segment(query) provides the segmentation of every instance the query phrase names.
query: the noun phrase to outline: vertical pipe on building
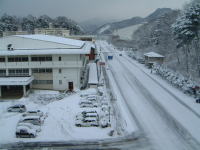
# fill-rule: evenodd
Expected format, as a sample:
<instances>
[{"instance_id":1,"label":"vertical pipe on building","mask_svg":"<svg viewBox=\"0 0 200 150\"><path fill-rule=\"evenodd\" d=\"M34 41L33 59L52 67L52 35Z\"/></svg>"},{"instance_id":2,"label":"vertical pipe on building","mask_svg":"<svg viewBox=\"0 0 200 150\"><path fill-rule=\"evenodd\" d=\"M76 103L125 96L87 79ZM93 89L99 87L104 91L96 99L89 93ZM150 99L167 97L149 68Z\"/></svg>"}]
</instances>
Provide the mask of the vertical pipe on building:
<instances>
[{"instance_id":1,"label":"vertical pipe on building","mask_svg":"<svg viewBox=\"0 0 200 150\"><path fill-rule=\"evenodd\" d=\"M26 89L26 85L23 85L23 96L27 96Z\"/></svg>"}]
</instances>

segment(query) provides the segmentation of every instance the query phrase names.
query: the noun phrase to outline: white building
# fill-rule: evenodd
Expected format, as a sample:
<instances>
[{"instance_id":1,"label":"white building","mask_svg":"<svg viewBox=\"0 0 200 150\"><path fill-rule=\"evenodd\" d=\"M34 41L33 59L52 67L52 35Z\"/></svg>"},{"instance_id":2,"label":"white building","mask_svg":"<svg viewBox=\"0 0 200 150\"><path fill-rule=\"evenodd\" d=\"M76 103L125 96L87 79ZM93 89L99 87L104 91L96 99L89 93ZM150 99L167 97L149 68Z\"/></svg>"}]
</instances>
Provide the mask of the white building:
<instances>
[{"instance_id":1,"label":"white building","mask_svg":"<svg viewBox=\"0 0 200 150\"><path fill-rule=\"evenodd\" d=\"M88 54L90 54L91 48L89 44L82 41L47 35L16 35L0 38L0 85L1 89L0 90L2 94L10 89L22 89L22 94L26 95L26 91L30 88L44 89L63 90L73 89L75 87L80 89L83 78L85 66L88 62ZM27 77L27 81L25 82L21 77ZM2 82L6 80L8 82Z\"/></svg>"}]
</instances>

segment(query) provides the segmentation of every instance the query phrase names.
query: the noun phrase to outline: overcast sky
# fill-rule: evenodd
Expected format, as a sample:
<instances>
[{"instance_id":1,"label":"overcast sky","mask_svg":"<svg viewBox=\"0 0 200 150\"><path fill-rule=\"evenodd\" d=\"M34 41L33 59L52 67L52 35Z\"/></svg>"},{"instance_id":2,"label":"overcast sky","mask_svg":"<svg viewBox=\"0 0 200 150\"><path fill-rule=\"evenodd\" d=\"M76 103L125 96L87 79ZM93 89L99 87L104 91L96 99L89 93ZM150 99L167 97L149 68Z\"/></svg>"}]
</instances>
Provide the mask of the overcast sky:
<instances>
[{"instance_id":1,"label":"overcast sky","mask_svg":"<svg viewBox=\"0 0 200 150\"><path fill-rule=\"evenodd\" d=\"M191 1L189 0L0 0L0 16L4 13L11 14L9 15L24 16L31 14L37 16L45 14L52 17L56 17L60 15L68 17L78 22L94 18L111 19L121 19L130 18L136 16L140 16L144 17L151 13L157 8L161 8L165 7L172 8L181 8L185 2Z\"/></svg>"}]
</instances>

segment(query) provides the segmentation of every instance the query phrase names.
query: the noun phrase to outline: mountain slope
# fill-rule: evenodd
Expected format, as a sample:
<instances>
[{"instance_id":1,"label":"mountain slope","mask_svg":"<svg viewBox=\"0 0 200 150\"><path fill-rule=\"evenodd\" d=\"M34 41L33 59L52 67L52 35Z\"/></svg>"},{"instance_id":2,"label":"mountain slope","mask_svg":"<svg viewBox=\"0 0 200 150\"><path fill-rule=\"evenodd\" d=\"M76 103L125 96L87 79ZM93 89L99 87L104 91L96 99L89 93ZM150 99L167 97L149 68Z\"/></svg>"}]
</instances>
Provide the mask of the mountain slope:
<instances>
[{"instance_id":1,"label":"mountain slope","mask_svg":"<svg viewBox=\"0 0 200 150\"><path fill-rule=\"evenodd\" d=\"M99 35L106 34L113 34L114 31L125 28L135 25L142 24L146 22L152 21L158 18L171 11L173 10L169 8L159 8L156 10L151 14L145 18L138 17L134 17L130 19L123 20L118 22L109 23L105 24L97 29L94 33L97 34L101 34Z\"/></svg>"}]
</instances>

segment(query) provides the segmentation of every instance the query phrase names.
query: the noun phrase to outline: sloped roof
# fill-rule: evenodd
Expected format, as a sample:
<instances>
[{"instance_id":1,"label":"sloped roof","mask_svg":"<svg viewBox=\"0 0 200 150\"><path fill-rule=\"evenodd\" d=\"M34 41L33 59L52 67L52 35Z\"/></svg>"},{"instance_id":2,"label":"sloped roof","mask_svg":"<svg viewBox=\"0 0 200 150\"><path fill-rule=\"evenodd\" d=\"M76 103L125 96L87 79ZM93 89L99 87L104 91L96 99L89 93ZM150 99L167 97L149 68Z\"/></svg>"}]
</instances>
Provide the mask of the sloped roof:
<instances>
[{"instance_id":1,"label":"sloped roof","mask_svg":"<svg viewBox=\"0 0 200 150\"><path fill-rule=\"evenodd\" d=\"M85 43L84 41L71 39L62 37L47 35L37 34L33 34L31 35L14 35L12 36L18 37L31 39L45 41L57 43L62 44L75 46L80 47L82 47Z\"/></svg>"},{"instance_id":2,"label":"sloped roof","mask_svg":"<svg viewBox=\"0 0 200 150\"><path fill-rule=\"evenodd\" d=\"M150 53L145 53L144 56L151 57L159 57L163 58L164 56L154 52L148 52Z\"/></svg>"}]
</instances>

